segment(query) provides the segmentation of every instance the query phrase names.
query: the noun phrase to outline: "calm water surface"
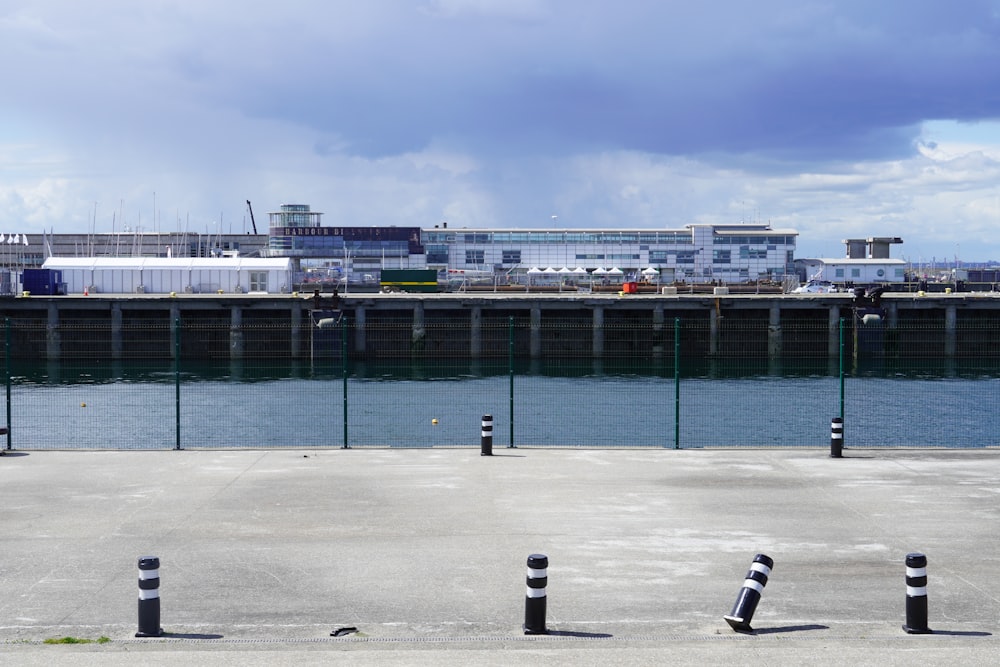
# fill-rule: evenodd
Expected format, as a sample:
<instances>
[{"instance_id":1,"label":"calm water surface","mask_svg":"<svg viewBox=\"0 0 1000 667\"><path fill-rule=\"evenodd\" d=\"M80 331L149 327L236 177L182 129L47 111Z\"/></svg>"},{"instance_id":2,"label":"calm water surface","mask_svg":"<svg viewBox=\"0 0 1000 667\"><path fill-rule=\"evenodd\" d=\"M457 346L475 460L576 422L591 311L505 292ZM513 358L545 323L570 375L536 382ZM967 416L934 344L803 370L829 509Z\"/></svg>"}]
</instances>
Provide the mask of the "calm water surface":
<instances>
[{"instance_id":1,"label":"calm water surface","mask_svg":"<svg viewBox=\"0 0 1000 667\"><path fill-rule=\"evenodd\" d=\"M13 368L9 404L13 446L17 449L68 448L145 449L183 447L341 447L346 442L353 447L479 446L481 416L494 416L494 447L519 446L628 446L682 448L725 446L829 446L830 420L841 413L840 370L825 359L781 367L705 363L683 369L678 383L671 368L648 363L639 368L625 364L525 364L516 368L512 383L506 364L354 365L346 378L336 366L233 364L172 367L169 361L157 366L42 364ZM857 369L843 381L847 447L910 446L984 447L1000 445L1000 418L994 405L1000 397L1000 371L940 364L904 370L880 368Z\"/></svg>"}]
</instances>

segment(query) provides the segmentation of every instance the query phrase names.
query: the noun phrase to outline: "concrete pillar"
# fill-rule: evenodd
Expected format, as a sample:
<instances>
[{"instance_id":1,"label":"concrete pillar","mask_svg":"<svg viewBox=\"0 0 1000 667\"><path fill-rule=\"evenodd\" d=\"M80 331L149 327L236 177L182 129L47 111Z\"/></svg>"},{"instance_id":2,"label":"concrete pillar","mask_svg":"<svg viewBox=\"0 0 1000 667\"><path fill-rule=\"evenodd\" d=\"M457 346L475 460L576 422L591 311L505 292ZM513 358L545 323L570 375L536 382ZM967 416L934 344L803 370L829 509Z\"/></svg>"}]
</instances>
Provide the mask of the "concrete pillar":
<instances>
[{"instance_id":1,"label":"concrete pillar","mask_svg":"<svg viewBox=\"0 0 1000 667\"><path fill-rule=\"evenodd\" d=\"M777 303L773 303L769 309L768 344L768 355L770 359L781 359L783 347L782 338L782 333L780 313L780 307Z\"/></svg>"},{"instance_id":2,"label":"concrete pillar","mask_svg":"<svg viewBox=\"0 0 1000 667\"><path fill-rule=\"evenodd\" d=\"M111 304L111 349L112 359L117 360L122 358L123 354L123 317L121 304L116 301Z\"/></svg>"},{"instance_id":3,"label":"concrete pillar","mask_svg":"<svg viewBox=\"0 0 1000 667\"><path fill-rule=\"evenodd\" d=\"M46 337L46 356L48 360L59 360L61 356L61 334L59 330L59 316L57 304L53 302L48 304L47 314Z\"/></svg>"},{"instance_id":4,"label":"concrete pillar","mask_svg":"<svg viewBox=\"0 0 1000 667\"><path fill-rule=\"evenodd\" d=\"M302 303L301 299L294 299L291 304L290 313L290 355L292 359L297 359L301 357L302 352Z\"/></svg>"},{"instance_id":5,"label":"concrete pillar","mask_svg":"<svg viewBox=\"0 0 1000 667\"><path fill-rule=\"evenodd\" d=\"M832 305L829 310L828 356L832 359L839 359L840 341L840 327L841 311L839 305Z\"/></svg>"},{"instance_id":6,"label":"concrete pillar","mask_svg":"<svg viewBox=\"0 0 1000 667\"><path fill-rule=\"evenodd\" d=\"M945 346L944 353L945 357L950 358L954 357L956 350L957 310L955 305L947 305L945 309Z\"/></svg>"},{"instance_id":7,"label":"concrete pillar","mask_svg":"<svg viewBox=\"0 0 1000 667\"><path fill-rule=\"evenodd\" d=\"M481 306L472 306L470 317L470 354L471 358L476 359L480 357L482 352L482 310Z\"/></svg>"},{"instance_id":8,"label":"concrete pillar","mask_svg":"<svg viewBox=\"0 0 1000 667\"><path fill-rule=\"evenodd\" d=\"M364 306L358 305L355 309L353 322L347 323L354 327L355 345L355 351L360 354L366 354L366 312Z\"/></svg>"},{"instance_id":9,"label":"concrete pillar","mask_svg":"<svg viewBox=\"0 0 1000 667\"><path fill-rule=\"evenodd\" d=\"M178 328L176 323L180 321L180 306L176 301L172 301L170 305L169 318L170 342L170 349L169 354L172 359L176 357Z\"/></svg>"},{"instance_id":10,"label":"concrete pillar","mask_svg":"<svg viewBox=\"0 0 1000 667\"><path fill-rule=\"evenodd\" d=\"M529 338L529 356L532 358L540 358L542 353L541 318L541 308L539 304L535 304L531 306L530 313Z\"/></svg>"},{"instance_id":11,"label":"concrete pillar","mask_svg":"<svg viewBox=\"0 0 1000 667\"><path fill-rule=\"evenodd\" d=\"M411 343L411 351L418 351L423 350L426 342L425 315L423 301L418 301L414 304Z\"/></svg>"},{"instance_id":12,"label":"concrete pillar","mask_svg":"<svg viewBox=\"0 0 1000 667\"><path fill-rule=\"evenodd\" d=\"M231 313L230 340L230 359L242 359L244 355L245 349L244 333L242 323L242 308L237 306L231 306Z\"/></svg>"},{"instance_id":13,"label":"concrete pillar","mask_svg":"<svg viewBox=\"0 0 1000 667\"><path fill-rule=\"evenodd\" d=\"M719 322L720 316L717 308L713 307L710 308L709 337L709 355L713 356L718 354L719 332Z\"/></svg>"},{"instance_id":14,"label":"concrete pillar","mask_svg":"<svg viewBox=\"0 0 1000 667\"><path fill-rule=\"evenodd\" d=\"M593 309L592 336L592 356L597 359L602 357L604 352L604 307L595 305Z\"/></svg>"},{"instance_id":15,"label":"concrete pillar","mask_svg":"<svg viewBox=\"0 0 1000 667\"><path fill-rule=\"evenodd\" d=\"M652 331L652 350L654 357L662 357L664 350L664 331L663 333L665 318L663 303L659 303L654 306L652 317L653 318Z\"/></svg>"},{"instance_id":16,"label":"concrete pillar","mask_svg":"<svg viewBox=\"0 0 1000 667\"><path fill-rule=\"evenodd\" d=\"M887 329L896 329L898 325L898 303L894 301L891 301L886 304Z\"/></svg>"}]
</instances>

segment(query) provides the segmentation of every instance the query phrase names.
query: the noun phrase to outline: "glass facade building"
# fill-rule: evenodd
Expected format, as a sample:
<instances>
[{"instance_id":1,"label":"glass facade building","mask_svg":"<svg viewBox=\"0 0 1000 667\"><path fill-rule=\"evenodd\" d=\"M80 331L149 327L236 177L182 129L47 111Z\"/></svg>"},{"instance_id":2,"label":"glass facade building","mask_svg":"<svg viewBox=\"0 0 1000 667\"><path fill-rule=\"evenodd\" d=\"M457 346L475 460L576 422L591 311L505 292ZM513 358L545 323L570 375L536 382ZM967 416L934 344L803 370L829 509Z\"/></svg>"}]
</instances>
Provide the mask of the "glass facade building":
<instances>
[{"instance_id":1,"label":"glass facade building","mask_svg":"<svg viewBox=\"0 0 1000 667\"><path fill-rule=\"evenodd\" d=\"M663 281L681 280L689 282L742 282L760 280L779 280L794 273L793 263L797 232L789 229L774 229L764 224L719 225L693 224L680 229L575 229L553 230L485 229L450 229L445 225L427 229L416 227L323 227L320 213L311 211L309 205L284 205L279 212L270 213L268 256L306 260L324 260L323 264L343 270L349 278L357 274L369 275L383 268L436 268L443 276L451 272L473 272L516 279L534 269L616 270L627 279L638 279L644 269L655 268Z\"/></svg>"}]
</instances>

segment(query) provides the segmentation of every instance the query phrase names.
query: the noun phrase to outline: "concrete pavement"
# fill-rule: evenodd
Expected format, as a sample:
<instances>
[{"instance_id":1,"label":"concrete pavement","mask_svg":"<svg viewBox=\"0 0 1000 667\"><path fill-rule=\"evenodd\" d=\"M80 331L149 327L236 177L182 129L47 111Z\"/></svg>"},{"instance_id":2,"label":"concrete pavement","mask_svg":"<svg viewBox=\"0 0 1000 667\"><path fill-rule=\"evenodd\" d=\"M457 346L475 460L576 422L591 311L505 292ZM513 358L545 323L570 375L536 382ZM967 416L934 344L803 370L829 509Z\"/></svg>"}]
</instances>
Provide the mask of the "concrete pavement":
<instances>
[{"instance_id":1,"label":"concrete pavement","mask_svg":"<svg viewBox=\"0 0 1000 667\"><path fill-rule=\"evenodd\" d=\"M478 449L427 449L109 452L69 451L15 452L0 458L0 663L149 664L319 664L341 654L356 664L624 664L794 664L993 663L1000 642L1000 450L846 450L844 459L831 459L825 450L494 449L494 457L480 457ZM767 553L776 563L752 622L754 635L735 634L725 622L755 553ZM138 556L160 557L162 639L136 639ZM905 555L911 551L927 554L930 635L905 634ZM534 552L549 556L547 636L523 635L526 558ZM48 645L45 638L110 638L103 644Z\"/></svg>"}]
</instances>

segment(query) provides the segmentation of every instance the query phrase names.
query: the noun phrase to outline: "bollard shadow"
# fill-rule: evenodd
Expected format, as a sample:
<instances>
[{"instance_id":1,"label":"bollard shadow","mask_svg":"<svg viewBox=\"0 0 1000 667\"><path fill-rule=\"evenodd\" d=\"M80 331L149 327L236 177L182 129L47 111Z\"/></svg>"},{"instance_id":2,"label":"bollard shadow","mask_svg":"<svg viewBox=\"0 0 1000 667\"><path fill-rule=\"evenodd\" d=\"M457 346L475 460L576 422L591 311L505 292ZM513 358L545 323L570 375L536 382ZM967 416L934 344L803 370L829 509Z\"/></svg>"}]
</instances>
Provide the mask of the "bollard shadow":
<instances>
[{"instance_id":1,"label":"bollard shadow","mask_svg":"<svg viewBox=\"0 0 1000 667\"><path fill-rule=\"evenodd\" d=\"M29 456L28 452L15 451L11 450L0 450L0 456L5 457L16 457Z\"/></svg>"},{"instance_id":2,"label":"bollard shadow","mask_svg":"<svg viewBox=\"0 0 1000 667\"><path fill-rule=\"evenodd\" d=\"M484 456L482 458L496 458L500 457L517 458L525 458L525 455L521 454L502 454L494 453L490 455Z\"/></svg>"},{"instance_id":3,"label":"bollard shadow","mask_svg":"<svg viewBox=\"0 0 1000 667\"><path fill-rule=\"evenodd\" d=\"M595 633L571 631L547 630L544 636L568 637L585 638L598 639L607 638L611 638L614 636L609 633Z\"/></svg>"},{"instance_id":4,"label":"bollard shadow","mask_svg":"<svg viewBox=\"0 0 1000 667\"><path fill-rule=\"evenodd\" d=\"M937 630L932 630L926 634L948 636L975 637L985 637L992 636L992 633L984 631L959 631Z\"/></svg>"},{"instance_id":5,"label":"bollard shadow","mask_svg":"<svg viewBox=\"0 0 1000 667\"><path fill-rule=\"evenodd\" d=\"M818 624L804 624L806 625L786 626L770 628L756 629L744 634L749 634L760 635L793 632L805 631L824 630L829 629L829 626Z\"/></svg>"},{"instance_id":6,"label":"bollard shadow","mask_svg":"<svg viewBox=\"0 0 1000 667\"><path fill-rule=\"evenodd\" d=\"M225 636L221 634L182 633L164 632L159 636L163 638L182 639L206 640L215 639L221 639Z\"/></svg>"}]
</instances>

